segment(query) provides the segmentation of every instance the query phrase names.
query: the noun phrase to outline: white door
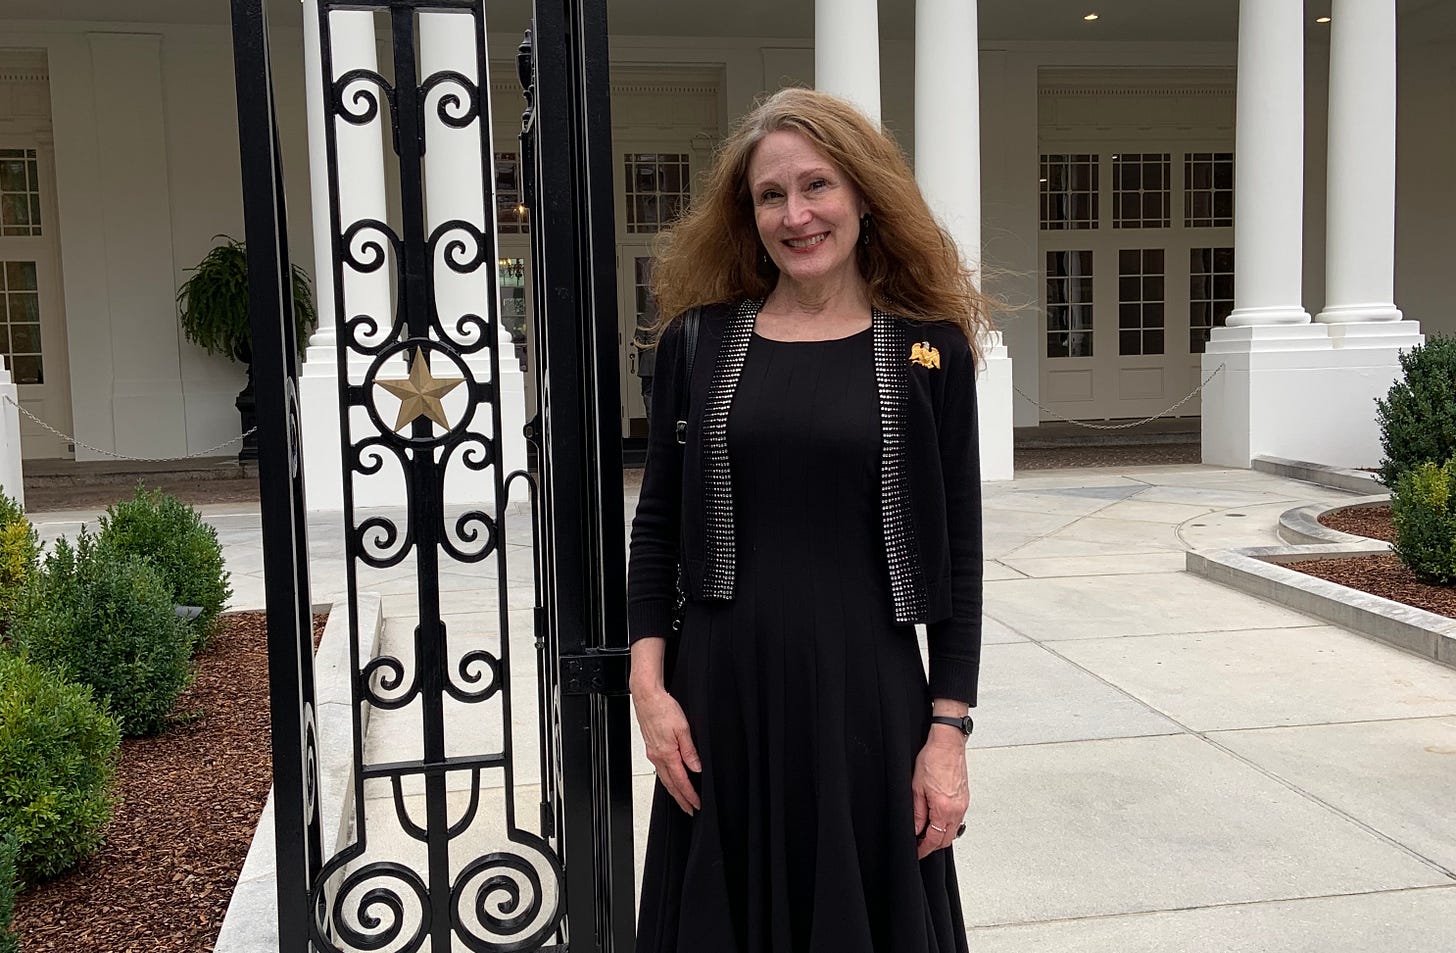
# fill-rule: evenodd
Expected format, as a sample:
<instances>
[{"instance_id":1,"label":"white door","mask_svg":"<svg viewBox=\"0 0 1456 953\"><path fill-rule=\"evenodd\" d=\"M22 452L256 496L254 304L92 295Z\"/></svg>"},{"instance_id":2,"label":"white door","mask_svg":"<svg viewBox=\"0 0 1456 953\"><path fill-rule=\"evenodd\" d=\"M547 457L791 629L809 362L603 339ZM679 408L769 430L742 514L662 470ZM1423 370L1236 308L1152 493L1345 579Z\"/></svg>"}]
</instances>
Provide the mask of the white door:
<instances>
[{"instance_id":1,"label":"white door","mask_svg":"<svg viewBox=\"0 0 1456 953\"><path fill-rule=\"evenodd\" d=\"M0 141L0 349L16 384L21 408L65 434L72 432L65 325L61 302L58 243L55 228L53 175L48 156L33 143ZM70 457L75 449L23 414L20 420L23 459Z\"/></svg>"},{"instance_id":2,"label":"white door","mask_svg":"<svg viewBox=\"0 0 1456 953\"><path fill-rule=\"evenodd\" d=\"M656 307L649 294L655 235L687 209L698 157L688 142L623 139L617 143L615 180L617 199L617 269L619 296L619 342L622 432L624 437L646 437L646 412L639 369L641 354L639 328L656 320Z\"/></svg>"},{"instance_id":3,"label":"white door","mask_svg":"<svg viewBox=\"0 0 1456 953\"><path fill-rule=\"evenodd\" d=\"M1197 386L1199 361L1210 327L1221 325L1232 305L1232 152L1197 151L1199 144L1170 145L1142 143L1126 146L1100 144L1081 152L1043 154L1041 165L1041 244L1046 308L1041 366L1043 419L1140 419L1168 410ZM1181 404L1175 416L1197 415L1197 399Z\"/></svg>"}]
</instances>

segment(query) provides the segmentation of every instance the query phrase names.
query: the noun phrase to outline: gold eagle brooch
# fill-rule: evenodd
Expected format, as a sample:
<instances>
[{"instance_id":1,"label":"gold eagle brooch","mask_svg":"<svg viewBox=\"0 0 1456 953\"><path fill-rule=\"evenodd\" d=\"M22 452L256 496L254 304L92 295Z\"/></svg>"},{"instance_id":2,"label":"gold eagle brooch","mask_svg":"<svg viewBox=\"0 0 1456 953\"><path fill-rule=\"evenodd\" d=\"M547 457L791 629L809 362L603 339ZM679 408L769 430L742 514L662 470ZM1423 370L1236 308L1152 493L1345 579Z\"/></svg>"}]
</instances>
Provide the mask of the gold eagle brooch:
<instances>
[{"instance_id":1,"label":"gold eagle brooch","mask_svg":"<svg viewBox=\"0 0 1456 953\"><path fill-rule=\"evenodd\" d=\"M929 368L940 369L940 352L927 341L923 342L916 342L911 346L910 362Z\"/></svg>"}]
</instances>

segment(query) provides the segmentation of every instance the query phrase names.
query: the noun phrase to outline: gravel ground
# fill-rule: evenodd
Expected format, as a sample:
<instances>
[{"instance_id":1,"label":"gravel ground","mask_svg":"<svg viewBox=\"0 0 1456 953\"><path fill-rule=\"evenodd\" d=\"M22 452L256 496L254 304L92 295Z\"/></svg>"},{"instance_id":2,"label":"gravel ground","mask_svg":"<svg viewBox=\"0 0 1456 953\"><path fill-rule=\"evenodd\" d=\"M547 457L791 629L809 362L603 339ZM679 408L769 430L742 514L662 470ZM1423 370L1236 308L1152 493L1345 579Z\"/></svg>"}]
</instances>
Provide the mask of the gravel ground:
<instances>
[{"instance_id":1,"label":"gravel ground","mask_svg":"<svg viewBox=\"0 0 1456 953\"><path fill-rule=\"evenodd\" d=\"M174 726L156 737L124 740L117 781L121 803L107 830L102 851L64 877L26 890L18 899L15 921L25 953L196 953L211 951L271 783L266 637L263 613L251 612L224 616L224 626L197 660L195 681L178 701ZM315 616L315 641L321 635L325 616Z\"/></svg>"}]
</instances>

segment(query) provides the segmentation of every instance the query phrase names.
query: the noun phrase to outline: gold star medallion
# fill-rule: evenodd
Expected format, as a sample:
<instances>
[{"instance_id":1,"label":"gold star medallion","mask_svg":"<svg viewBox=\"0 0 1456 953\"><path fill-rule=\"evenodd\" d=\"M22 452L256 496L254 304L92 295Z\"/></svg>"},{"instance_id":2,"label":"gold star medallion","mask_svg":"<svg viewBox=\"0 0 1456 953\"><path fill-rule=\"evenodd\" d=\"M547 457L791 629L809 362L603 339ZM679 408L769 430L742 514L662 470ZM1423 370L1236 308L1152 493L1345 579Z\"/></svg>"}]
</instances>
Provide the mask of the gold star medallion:
<instances>
[{"instance_id":1,"label":"gold star medallion","mask_svg":"<svg viewBox=\"0 0 1456 953\"><path fill-rule=\"evenodd\" d=\"M377 380L375 384L400 399L400 406L394 430L398 432L411 422L423 416L446 429L450 428L441 399L456 387L464 382L463 378L434 378L420 349L416 348L408 380Z\"/></svg>"}]
</instances>

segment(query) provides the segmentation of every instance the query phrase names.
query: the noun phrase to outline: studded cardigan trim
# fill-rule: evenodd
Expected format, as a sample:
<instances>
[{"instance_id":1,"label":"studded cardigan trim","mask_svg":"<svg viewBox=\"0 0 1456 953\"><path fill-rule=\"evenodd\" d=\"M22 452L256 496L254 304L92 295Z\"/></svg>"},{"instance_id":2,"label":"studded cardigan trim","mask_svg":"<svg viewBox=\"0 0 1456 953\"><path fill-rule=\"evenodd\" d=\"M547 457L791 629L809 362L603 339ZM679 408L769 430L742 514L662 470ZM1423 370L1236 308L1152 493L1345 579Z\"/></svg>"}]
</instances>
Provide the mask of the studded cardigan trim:
<instances>
[{"instance_id":1,"label":"studded cardigan trim","mask_svg":"<svg viewBox=\"0 0 1456 953\"><path fill-rule=\"evenodd\" d=\"M924 617L927 599L910 496L908 444L908 339L902 324L889 314L876 308L871 314L874 363L882 441L880 472L882 526L886 548L894 621L909 624ZM701 592L706 598L733 599L735 578L734 508L727 431L728 417L762 301L751 299L742 302L726 324L709 387L702 422L702 457L705 518L705 567Z\"/></svg>"}]
</instances>

